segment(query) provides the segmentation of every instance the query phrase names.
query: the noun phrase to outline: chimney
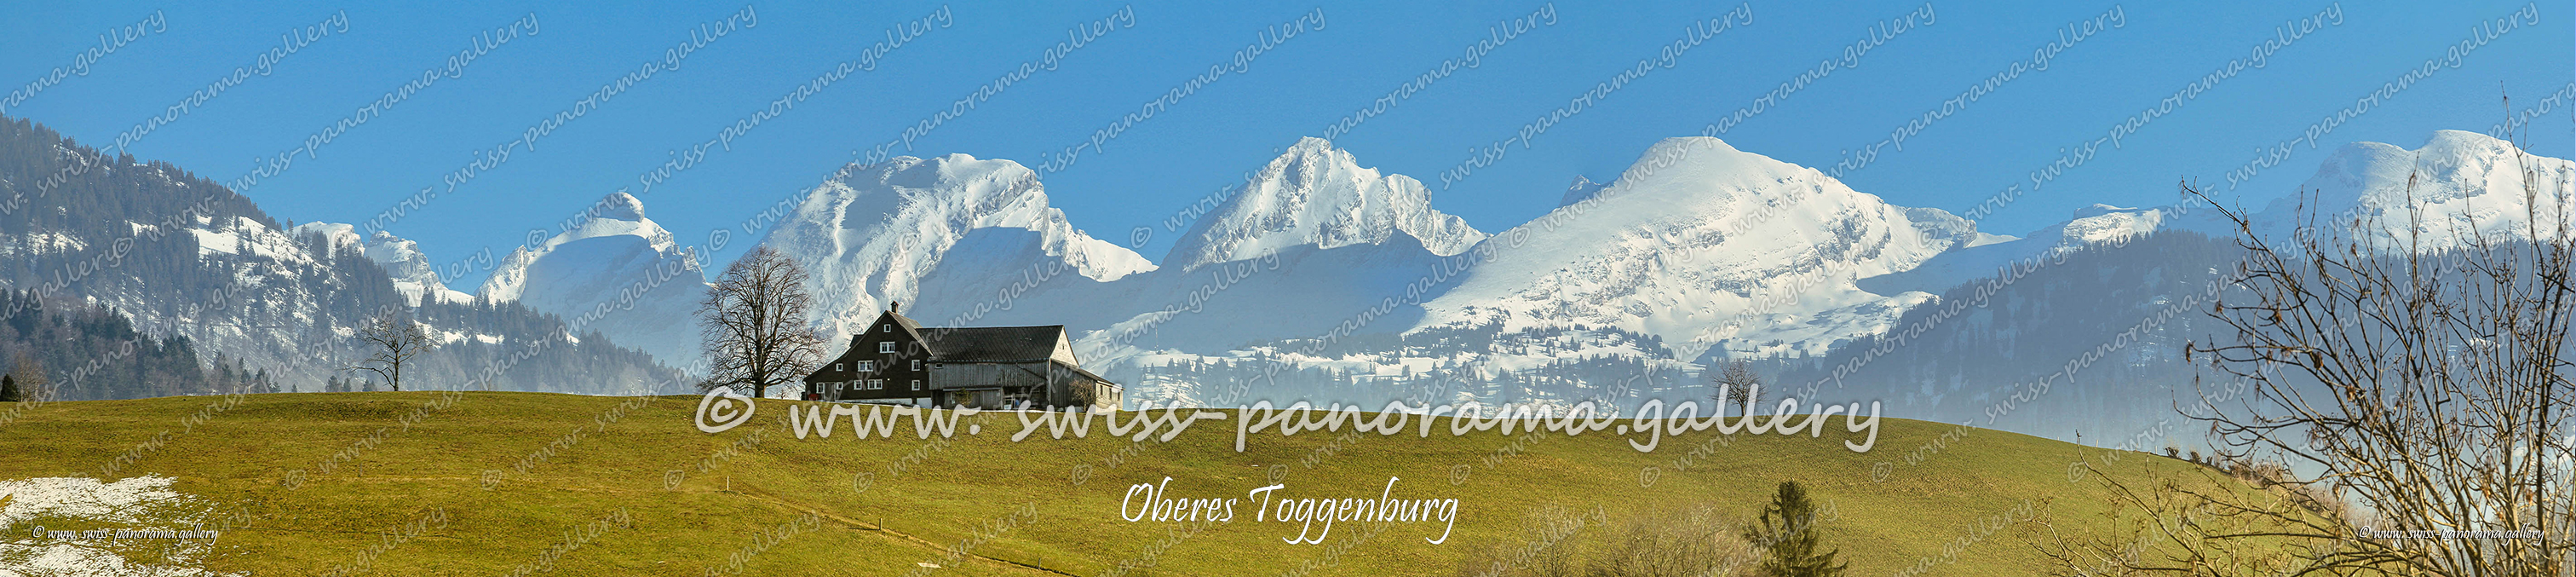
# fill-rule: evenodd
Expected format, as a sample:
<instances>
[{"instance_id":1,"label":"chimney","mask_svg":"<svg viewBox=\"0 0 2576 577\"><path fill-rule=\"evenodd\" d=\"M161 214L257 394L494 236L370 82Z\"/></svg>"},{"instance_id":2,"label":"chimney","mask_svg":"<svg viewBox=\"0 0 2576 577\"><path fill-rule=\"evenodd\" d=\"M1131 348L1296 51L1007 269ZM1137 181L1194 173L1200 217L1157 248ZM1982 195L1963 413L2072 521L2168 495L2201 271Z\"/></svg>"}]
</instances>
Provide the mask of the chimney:
<instances>
[{"instance_id":1,"label":"chimney","mask_svg":"<svg viewBox=\"0 0 2576 577\"><path fill-rule=\"evenodd\" d=\"M889 312L899 314L900 305L900 301L891 301L890 304Z\"/></svg>"}]
</instances>

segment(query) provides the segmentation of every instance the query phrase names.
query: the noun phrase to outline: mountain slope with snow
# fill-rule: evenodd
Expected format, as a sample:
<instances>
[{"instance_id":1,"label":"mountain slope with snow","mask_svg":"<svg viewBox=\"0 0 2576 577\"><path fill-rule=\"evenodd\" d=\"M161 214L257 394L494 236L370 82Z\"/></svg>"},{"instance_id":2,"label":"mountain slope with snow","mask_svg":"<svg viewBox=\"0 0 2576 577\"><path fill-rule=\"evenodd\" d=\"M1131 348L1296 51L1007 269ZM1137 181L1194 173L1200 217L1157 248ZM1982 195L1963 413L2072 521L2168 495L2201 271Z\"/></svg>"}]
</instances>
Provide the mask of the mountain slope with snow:
<instances>
[{"instance_id":1,"label":"mountain slope with snow","mask_svg":"<svg viewBox=\"0 0 2576 577\"><path fill-rule=\"evenodd\" d=\"M332 251L354 251L383 267L398 291L403 293L412 306L419 306L423 301L460 303L471 302L474 296L450 289L441 280L434 267L413 241L394 236L390 232L379 230L370 238L362 238L356 233L354 225L337 223L305 223L289 228L288 233L293 236L322 235Z\"/></svg>"},{"instance_id":2,"label":"mountain slope with snow","mask_svg":"<svg viewBox=\"0 0 2576 577\"><path fill-rule=\"evenodd\" d=\"M1375 169L1361 167L1352 155L1319 138L1305 137L1267 165L1216 209L1198 218L1165 257L1162 266L1188 271L1218 263L1258 258L1266 252L1300 245L1326 249L1363 244L1381 244L1397 233L1411 236L1435 256L1457 255L1486 237L1459 218L1431 208L1429 191L1417 181L1405 175L1383 175Z\"/></svg>"},{"instance_id":3,"label":"mountain slope with snow","mask_svg":"<svg viewBox=\"0 0 2576 577\"><path fill-rule=\"evenodd\" d=\"M2411 219L2421 218L2421 249L2432 250L2467 246L2481 233L2491 239L2560 237L2576 211L2576 203L2559 197L2576 177L2576 162L2527 154L2509 142L2480 133L2444 129L2431 134L2420 148L2410 150L2384 143L2356 142L2342 147L2324 161L2315 175L2302 185L2312 205L2304 208L2337 223L2364 222L2364 233L2386 249L2402 249L2408 242ZM2253 217L2257 232L2283 243L2301 221L2301 198L2291 195L2275 201ZM2534 172L2535 195L2526 196L2525 170ZM2420 207L2420 215L2410 215L2409 206Z\"/></svg>"},{"instance_id":4,"label":"mountain slope with snow","mask_svg":"<svg viewBox=\"0 0 2576 577\"><path fill-rule=\"evenodd\" d=\"M514 304L477 302L442 287L413 243L387 234L364 240L345 225L282 226L250 199L174 165L106 154L78 145L39 123L0 121L0 267L0 288L29 292L48 301L92 304L129 319L135 331L187 342L205 358L239 362L237 369L266 371L283 390L317 391L368 357L358 331L381 314L407 314L428 326L439 347L406 366L404 384L407 390L478 388L591 393L680 391L679 375L645 355ZM87 372L60 365L53 376L74 391L112 388L77 384ZM149 355L100 355L99 363L129 363Z\"/></svg>"},{"instance_id":5,"label":"mountain slope with snow","mask_svg":"<svg viewBox=\"0 0 2576 577\"><path fill-rule=\"evenodd\" d=\"M1941 210L1897 207L1812 170L1739 150L1715 138L1669 138L1653 146L1632 169L1610 185L1533 222L1499 233L1486 243L1504 243L1489 260L1470 269L1455 288L1428 302L1423 327L1498 325L1507 330L1575 325L1604 326L1658 336L1686 360L1719 346L1741 354L1778 354L1796 350L1816 352L1838 340L1883 330L1898 312L1930 296L1922 293L1874 294L1857 289L1854 279L1903 270L1944 251L1979 238L1972 225Z\"/></svg>"},{"instance_id":6,"label":"mountain slope with snow","mask_svg":"<svg viewBox=\"0 0 2576 577\"><path fill-rule=\"evenodd\" d=\"M2534 229L2551 235L2576 212L2576 203L2555 202L2550 193L2576 178L2576 161L2528 155L2506 141L2473 132L2442 130L2433 132L2422 147L2412 150L2378 142L2354 142L2335 150L2298 189L2247 215L2255 231L2276 246L2287 246L2303 217L2312 216L2346 229L2357 219L2369 223L2365 231L2376 246L2392 249L2402 246L2412 218L2423 219L2423 250L2458 248L2482 233L2491 239L2534 238ZM2007 266L2059 261L2068 252L2086 248L2116 246L2141 235L2166 231L2185 231L2227 239L2238 235L2236 225L2213 208L2196 201L2150 208L2124 208L2098 204L2075 210L2071 220L2041 228L2021 238L1981 244L1944 253L1911 270L1864 279L1859 286L1872 292L1938 291L1994 275ZM2525 198L2524 169L2534 170L2540 187L2536 198ZM2409 214L2409 204L2422 208L2421 214Z\"/></svg>"},{"instance_id":7,"label":"mountain slope with snow","mask_svg":"<svg viewBox=\"0 0 2576 577\"><path fill-rule=\"evenodd\" d=\"M1085 362L1109 367L1140 352L1173 349L1214 353L1242 344L1332 331L1352 312L1376 306L1444 258L1483 236L1453 217L1428 211L1426 194L1408 178L1381 178L1313 139L1282 155L1249 194L1232 198L1212 219L1278 215L1257 243L1229 245L1250 253L1186 267L1150 265L1134 253L1075 231L1050 207L1033 174L1015 163L954 155L930 159L900 159L882 166L853 168L811 193L797 212L770 233L770 245L807 264L818 304L816 323L829 336L847 335L843 326L869 321L892 300L902 302L902 312L931 326L1064 325L1078 337ZM1406 311L1374 316L1368 330L1387 334L1410 326L1420 315ZM1256 230L1201 222L1198 232ZM1443 249L1425 246L1424 236L1447 239Z\"/></svg>"},{"instance_id":8,"label":"mountain slope with snow","mask_svg":"<svg viewBox=\"0 0 2576 577\"><path fill-rule=\"evenodd\" d=\"M493 302L517 302L531 309L571 319L597 314L584 328L612 335L621 343L641 349L672 365L681 367L699 358L699 333L691 320L706 290L705 276L693 253L676 248L672 234L644 216L644 208L637 198L620 191L607 196L585 212L584 221L534 247L520 247L502 261L479 290L481 296Z\"/></svg>"},{"instance_id":9,"label":"mountain slope with snow","mask_svg":"<svg viewBox=\"0 0 2576 577\"><path fill-rule=\"evenodd\" d=\"M1242 402L1241 383L1259 382L1264 397L1571 399L1622 392L1667 395L1696 385L1687 374L1714 359L1820 356L1882 334L1964 284L1994 276L2003 264L2115 248L2166 230L2229 237L2233 228L2207 208L2093 206L2023 237L1994 236L1943 210L1897 206L1809 169L1741 150L1711 137L1660 141L1609 185L1578 180L1551 214L1489 236L1429 207L1428 194L1409 178L1378 173L1321 140L1301 140L1193 225L1158 267L1073 230L1045 201L1034 176L1013 162L952 156L845 169L769 236L773 245L801 257L815 273L820 325L865 321L892 300L929 325L1064 324L1077 338L1077 351L1095 371L1134 386L1133 398L1185 402ZM2338 154L2310 187L2369 203L2390 199L2390 174L2422 174L2436 206L2482 219L2482 229L2511 230L2513 220L2494 216L2522 205L2496 202L2508 150L2462 135L2441 134L2418 152L2362 143ZM2197 264L2096 255L2077 265L2175 284ZM1958 331L2034 321L2027 297L2012 314L1973 316ZM2203 259L2230 246L2222 239L2168 240ZM2007 344L2035 327L1976 337ZM2068 287L2087 270L2051 272Z\"/></svg>"},{"instance_id":10,"label":"mountain slope with snow","mask_svg":"<svg viewBox=\"0 0 2576 577\"><path fill-rule=\"evenodd\" d=\"M943 265L999 271L992 275L967 275L970 279L1007 278L1024 273L1069 277L1066 282L1108 282L1157 268L1131 250L1093 238L1070 225L1061 211L1052 207L1034 172L1011 160L981 160L960 153L926 159L905 156L874 165L850 165L808 193L794 211L770 230L763 243L796 259L807 268L817 329L833 340L868 322L891 302L915 300L924 277ZM995 286L972 287L967 292L942 294L942 306L960 309L995 298ZM982 242L962 243L972 232L1002 228Z\"/></svg>"},{"instance_id":11,"label":"mountain slope with snow","mask_svg":"<svg viewBox=\"0 0 2576 577\"><path fill-rule=\"evenodd\" d=\"M1214 235L1264 249L1273 261L1182 247L1170 259L1200 258L1202 270L1145 293L1183 306L1152 309L1083 336L1077 348L1106 375L1138 383L1134 398L1186 403L1245 403L1245 393L1264 398L1407 398L1566 399L1624 391L1650 393L1679 386L1691 361L1716 348L1738 356L1822 351L1835 342L1883 331L1904 311L1932 297L1925 293L1871 294L1853 286L1859 277L1899 270L1955 246L1997 239L1941 210L1899 207L1850 189L1815 171L1737 150L1714 138L1681 138L1659 142L1619 179L1606 186L1579 182L1555 212L1459 249L1432 249L1408 233L1320 250L1314 236ZM1272 228L1204 224L1202 230L1309 231L1276 218ZM1345 204L1365 205L1399 193L1388 187L1358 194ZM1294 150L1273 166L1291 166L1324 155ZM1216 214L1303 214L1230 208ZM1236 387L1246 381L1265 383L1254 393ZM1157 276L1182 269L1169 263Z\"/></svg>"},{"instance_id":12,"label":"mountain slope with snow","mask_svg":"<svg viewBox=\"0 0 2576 577\"><path fill-rule=\"evenodd\" d=\"M1863 288L1945 285L1948 302L1908 314L1905 326L1926 328L1879 346L1866 342L1814 359L1788 363L1774 376L1790 382L1823 382L1887 399L1893 409L1933 421L1981 420L1984 425L2062 437L2078 427L2085 431L2145 429L2172 417L2171 407L2201 403L2184 350L2190 342L2233 330L2205 316L2214 299L2251 298L2231 290L2233 270L2245 256L2237 226L2203 202L2129 210L2095 205L2023 239L1948 252L1912 271L1863 280ZM2467 249L2480 233L2494 244L2552 237L2574 207L2566 203L2576 162L2530 155L2501 140L2470 132L2436 131L2416 150L2372 141L2347 144L2322 160L2314 175L2295 189L2266 191L2281 198L2248 216L2253 233L2290 258L2304 251L2296 226L2305 223L2386 251ZM2417 222L2423 230L2420 246L2402 241ZM2027 396L2035 379L2047 379L2046 395ZM2011 274L1997 279L2000 263L2015 262Z\"/></svg>"},{"instance_id":13,"label":"mountain slope with snow","mask_svg":"<svg viewBox=\"0 0 2576 577\"><path fill-rule=\"evenodd\" d=\"M1875 293L1893 294L1911 291L1938 293L1958 285L1994 276L2008 267L2019 266L2025 268L2063 260L2063 256L2085 248L2125 245L2129 240L2164 231L2188 231L2216 237L2232 236L2234 226L2208 207L2173 206L2130 208L2096 204L2074 210L2071 220L2046 226L2019 237L1999 236L1946 251L1910 269L1860 279L1856 287Z\"/></svg>"}]
</instances>

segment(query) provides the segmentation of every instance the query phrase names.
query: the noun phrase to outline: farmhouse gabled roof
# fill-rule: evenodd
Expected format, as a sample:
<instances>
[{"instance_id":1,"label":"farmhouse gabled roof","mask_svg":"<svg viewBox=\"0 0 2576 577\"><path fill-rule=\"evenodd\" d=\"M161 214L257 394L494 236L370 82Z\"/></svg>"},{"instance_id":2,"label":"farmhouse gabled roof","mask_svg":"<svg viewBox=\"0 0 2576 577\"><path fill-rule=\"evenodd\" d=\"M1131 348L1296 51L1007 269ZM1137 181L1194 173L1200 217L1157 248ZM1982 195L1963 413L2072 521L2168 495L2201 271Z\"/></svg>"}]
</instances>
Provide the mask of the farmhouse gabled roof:
<instances>
[{"instance_id":1,"label":"farmhouse gabled roof","mask_svg":"<svg viewBox=\"0 0 2576 577\"><path fill-rule=\"evenodd\" d=\"M882 313L884 316L891 317L901 329L912 335L916 341L920 341L922 336L919 323L908 317L892 311Z\"/></svg>"},{"instance_id":2,"label":"farmhouse gabled roof","mask_svg":"<svg viewBox=\"0 0 2576 577\"><path fill-rule=\"evenodd\" d=\"M1108 379L1080 367L1060 362L1054 364L1064 366L1079 375L1088 379L1104 383L1111 383Z\"/></svg>"},{"instance_id":3,"label":"farmhouse gabled roof","mask_svg":"<svg viewBox=\"0 0 2576 577\"><path fill-rule=\"evenodd\" d=\"M1046 359L1054 353L1065 333L1062 325L1008 327L934 327L917 329L915 333L930 352L934 361L947 362L962 362L1029 361Z\"/></svg>"}]
</instances>

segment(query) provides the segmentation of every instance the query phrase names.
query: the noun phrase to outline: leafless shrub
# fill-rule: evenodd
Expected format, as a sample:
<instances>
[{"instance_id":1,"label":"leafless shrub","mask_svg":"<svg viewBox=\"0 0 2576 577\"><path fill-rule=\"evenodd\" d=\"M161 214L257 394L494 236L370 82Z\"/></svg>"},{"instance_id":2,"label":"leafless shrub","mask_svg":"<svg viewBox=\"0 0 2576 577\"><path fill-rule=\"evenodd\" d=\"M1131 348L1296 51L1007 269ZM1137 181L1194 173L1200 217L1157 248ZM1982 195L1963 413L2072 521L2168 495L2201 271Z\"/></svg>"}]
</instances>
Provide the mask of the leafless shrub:
<instances>
[{"instance_id":1,"label":"leafless shrub","mask_svg":"<svg viewBox=\"0 0 2576 577\"><path fill-rule=\"evenodd\" d=\"M1699 505L1640 510L1614 522L1607 511L1598 509L1589 514L1573 514L1560 507L1542 508L1522 521L1527 540L1503 543L1471 551L1456 575L1463 577L1684 577L1750 575L1759 562L1760 551L1738 535L1738 527L1713 506Z\"/></svg>"},{"instance_id":2,"label":"leafless shrub","mask_svg":"<svg viewBox=\"0 0 2576 577\"><path fill-rule=\"evenodd\" d=\"M53 391L50 380L40 360L30 353L22 350L17 352L12 359L10 372L1 378L7 378L9 382L5 394L0 394L0 401L34 401L51 400Z\"/></svg>"},{"instance_id":3,"label":"leafless shrub","mask_svg":"<svg viewBox=\"0 0 2576 577\"><path fill-rule=\"evenodd\" d=\"M2576 322L2576 291L2568 285L2576 254L2568 227L2569 176L2525 155L2503 170L2520 169L2528 229L2500 235L2467 223L2428 217L2410 177L2404 223L2353 215L2318 216L2313 201L2302 202L2301 234L2279 246L2257 234L2245 215L2220 209L2237 224L2246 255L2236 286L2210 313L2232 332L2189 347L2190 357L2253 385L2242 406L2203 417L2220 443L2216 470L2132 486L2098 474L2124 505L2107 532L2053 531L2047 550L2067 574L2560 576L2571 550L2566 528L2576 497L2570 466L2571 322ZM2370 531L2535 531L2547 538L2398 539Z\"/></svg>"}]
</instances>

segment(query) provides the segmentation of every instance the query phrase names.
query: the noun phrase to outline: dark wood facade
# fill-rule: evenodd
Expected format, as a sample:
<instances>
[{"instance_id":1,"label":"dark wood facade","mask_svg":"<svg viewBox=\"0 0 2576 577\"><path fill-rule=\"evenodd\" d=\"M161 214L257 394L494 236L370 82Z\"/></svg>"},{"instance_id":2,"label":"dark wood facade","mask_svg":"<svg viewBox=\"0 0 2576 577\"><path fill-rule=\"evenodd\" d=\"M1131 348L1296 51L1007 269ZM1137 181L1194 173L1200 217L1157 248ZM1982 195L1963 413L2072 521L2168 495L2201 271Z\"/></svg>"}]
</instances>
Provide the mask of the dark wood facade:
<instances>
[{"instance_id":1,"label":"dark wood facade","mask_svg":"<svg viewBox=\"0 0 2576 577\"><path fill-rule=\"evenodd\" d=\"M1117 410L1124 402L1120 386L1081 368L1062 325L1013 327L922 327L892 307L851 338L849 349L805 377L807 400L889 403L929 407L1013 408L1025 405L1086 410Z\"/></svg>"},{"instance_id":2,"label":"dark wood facade","mask_svg":"<svg viewBox=\"0 0 2576 577\"><path fill-rule=\"evenodd\" d=\"M817 371L806 377L808 399L841 401L925 399L933 397L928 382L928 356L917 323L888 310L861 332L853 335L848 350L838 357L822 364Z\"/></svg>"}]
</instances>

